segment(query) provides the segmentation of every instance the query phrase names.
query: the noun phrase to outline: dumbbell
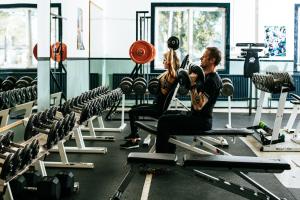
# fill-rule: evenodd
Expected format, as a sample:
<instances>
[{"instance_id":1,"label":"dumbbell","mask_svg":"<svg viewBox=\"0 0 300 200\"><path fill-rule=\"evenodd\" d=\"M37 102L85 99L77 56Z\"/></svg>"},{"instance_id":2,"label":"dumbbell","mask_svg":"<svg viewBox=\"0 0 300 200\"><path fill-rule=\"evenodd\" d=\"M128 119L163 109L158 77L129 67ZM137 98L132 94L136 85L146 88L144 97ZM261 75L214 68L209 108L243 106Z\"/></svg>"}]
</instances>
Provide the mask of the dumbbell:
<instances>
[{"instance_id":1,"label":"dumbbell","mask_svg":"<svg viewBox=\"0 0 300 200\"><path fill-rule=\"evenodd\" d=\"M59 135L59 139L62 139L68 133L69 129L69 114L68 114L63 118L59 119L55 120L57 119L52 120L48 119L47 114L49 111L50 110L45 110L45 111L38 114L39 122L40 122L40 126L45 127L49 127L49 125L50 125L57 121L60 121L61 125L58 130Z\"/></svg>"},{"instance_id":2,"label":"dumbbell","mask_svg":"<svg viewBox=\"0 0 300 200\"><path fill-rule=\"evenodd\" d=\"M31 86L37 85L37 80L33 80L30 84L31 84Z\"/></svg>"},{"instance_id":3,"label":"dumbbell","mask_svg":"<svg viewBox=\"0 0 300 200\"><path fill-rule=\"evenodd\" d=\"M4 80L1 85L2 90L5 91L12 90L15 86L15 84L10 80Z\"/></svg>"},{"instance_id":4,"label":"dumbbell","mask_svg":"<svg viewBox=\"0 0 300 200\"><path fill-rule=\"evenodd\" d=\"M57 120L51 121L51 122L47 120L47 117L46 117L44 112L40 112L36 114L38 123L35 125L39 128L46 129L51 129L52 125L57 122L59 123L59 125L56 133L57 135L57 141L55 143L59 140L63 138L64 137L66 133L65 134L65 125L67 126L69 125L64 123L66 123L64 120L67 116L68 118L67 120L69 120L68 114L63 118ZM67 127L66 127L67 130L69 128ZM46 119L46 124L45 122Z\"/></svg>"},{"instance_id":5,"label":"dumbbell","mask_svg":"<svg viewBox=\"0 0 300 200\"><path fill-rule=\"evenodd\" d=\"M189 91L191 88L191 82L190 75L192 72L198 75L198 77L196 81L196 85L193 87L199 88L204 84L205 76L202 67L200 67L191 63L189 67L188 71L180 68L177 73L177 77L179 85L178 92L179 95L187 95Z\"/></svg>"},{"instance_id":6,"label":"dumbbell","mask_svg":"<svg viewBox=\"0 0 300 200\"><path fill-rule=\"evenodd\" d=\"M35 179L26 181L28 180L23 175L19 176L11 181L10 184L11 189L14 196L14 199L23 199L26 194L26 192L35 192L37 195L38 199L49 200L59 200L61 197L61 184L58 178L56 177L45 176L43 177L37 172L35 172L35 175L27 175L27 177L35 177L33 178Z\"/></svg>"},{"instance_id":7,"label":"dumbbell","mask_svg":"<svg viewBox=\"0 0 300 200\"><path fill-rule=\"evenodd\" d=\"M0 175L0 179L5 180L6 180L9 175L11 175L12 171L13 155L14 154L8 153L6 154L0 154L0 171L1 169Z\"/></svg>"},{"instance_id":8,"label":"dumbbell","mask_svg":"<svg viewBox=\"0 0 300 200\"><path fill-rule=\"evenodd\" d=\"M145 78L141 77L138 77L134 79L133 83L132 88L135 93L139 95L143 95L146 91L147 86L147 82L146 82Z\"/></svg>"},{"instance_id":9,"label":"dumbbell","mask_svg":"<svg viewBox=\"0 0 300 200\"><path fill-rule=\"evenodd\" d=\"M29 86L32 96L32 100L36 100L37 98L37 85L32 85L34 86Z\"/></svg>"},{"instance_id":10,"label":"dumbbell","mask_svg":"<svg viewBox=\"0 0 300 200\"><path fill-rule=\"evenodd\" d=\"M24 191L37 191L37 195L39 199L60 199L60 197L66 197L71 195L75 191L79 191L79 183L75 182L75 178L73 172L68 172L62 171L58 173L52 177L44 177L37 171L31 170L26 172L22 176L24 177L19 179L19 177L11 182L12 191L14 195L14 197L19 198L24 195ZM56 183L55 178L59 180L60 186ZM50 195L52 197L46 197L46 195ZM58 189L60 191L58 194Z\"/></svg>"},{"instance_id":11,"label":"dumbbell","mask_svg":"<svg viewBox=\"0 0 300 200\"><path fill-rule=\"evenodd\" d=\"M30 154L31 153L28 157L31 157L31 159L35 159L37 156L39 152L39 141L35 139L29 144L24 145L16 143L13 142L15 133L14 131L9 131L6 133L7 137L3 138L3 145L7 147L13 147L26 149L26 147L27 145L30 150L31 150Z\"/></svg>"},{"instance_id":12,"label":"dumbbell","mask_svg":"<svg viewBox=\"0 0 300 200\"><path fill-rule=\"evenodd\" d=\"M38 140L33 140L30 144L22 145L12 142L14 137L14 133L13 131L9 131L3 135L2 136L0 140L1 150L3 151L7 151L19 155L19 158L16 158L16 161L14 162L13 169L14 172L20 169L22 169L27 165L31 163L34 158L36 158L39 151L39 145Z\"/></svg>"},{"instance_id":13,"label":"dumbbell","mask_svg":"<svg viewBox=\"0 0 300 200\"><path fill-rule=\"evenodd\" d=\"M23 76L18 79L20 80L24 80L28 82L29 83L31 83L33 80L34 79L28 76Z\"/></svg>"},{"instance_id":14,"label":"dumbbell","mask_svg":"<svg viewBox=\"0 0 300 200\"><path fill-rule=\"evenodd\" d=\"M15 86L15 84L17 80L16 78L12 76L7 76L9 77L5 77L7 78L2 82L1 87L3 91L5 91L12 90Z\"/></svg>"},{"instance_id":15,"label":"dumbbell","mask_svg":"<svg viewBox=\"0 0 300 200\"><path fill-rule=\"evenodd\" d=\"M175 50L177 50L179 47L179 39L175 36L171 36L167 41L168 48Z\"/></svg>"},{"instance_id":16,"label":"dumbbell","mask_svg":"<svg viewBox=\"0 0 300 200\"><path fill-rule=\"evenodd\" d=\"M31 87L24 87L23 90L25 92L26 98L26 102L32 101L33 98L32 91L30 88Z\"/></svg>"},{"instance_id":17,"label":"dumbbell","mask_svg":"<svg viewBox=\"0 0 300 200\"><path fill-rule=\"evenodd\" d=\"M0 136L0 150L1 154L5 154L3 153L7 152L12 154L11 163L11 175L14 175L19 169L23 168L25 164L23 166L23 162L24 158L28 155L25 153L29 152L30 154L30 152L26 150L30 150L28 148L28 146L25 151L25 149L18 148L18 149L9 148L3 143L5 143L4 140L6 140L5 137L9 137L4 134Z\"/></svg>"},{"instance_id":18,"label":"dumbbell","mask_svg":"<svg viewBox=\"0 0 300 200\"><path fill-rule=\"evenodd\" d=\"M227 78L223 78L222 81L223 87L221 91L221 94L224 96L229 97L227 96L232 96L234 92L234 87L232 82L231 79Z\"/></svg>"},{"instance_id":19,"label":"dumbbell","mask_svg":"<svg viewBox=\"0 0 300 200\"><path fill-rule=\"evenodd\" d=\"M19 100L20 104L22 104L26 103L26 94L24 93L22 88L19 88L14 90L18 91L17 92L20 99Z\"/></svg>"},{"instance_id":20,"label":"dumbbell","mask_svg":"<svg viewBox=\"0 0 300 200\"><path fill-rule=\"evenodd\" d=\"M148 90L150 94L154 95L158 94L159 90L160 90L159 81L156 77L154 78L153 78L149 81L148 86Z\"/></svg>"},{"instance_id":21,"label":"dumbbell","mask_svg":"<svg viewBox=\"0 0 300 200\"><path fill-rule=\"evenodd\" d=\"M27 87L31 84L26 80L20 79L15 83L15 88L20 88Z\"/></svg>"},{"instance_id":22,"label":"dumbbell","mask_svg":"<svg viewBox=\"0 0 300 200\"><path fill-rule=\"evenodd\" d=\"M121 81L120 85L119 85L121 89L124 94L130 94L132 91L133 83L133 79L129 77L125 77L121 79Z\"/></svg>"},{"instance_id":23,"label":"dumbbell","mask_svg":"<svg viewBox=\"0 0 300 200\"><path fill-rule=\"evenodd\" d=\"M38 116L35 114L33 114L29 119L25 128L24 139L25 140L27 140L36 135L40 132L41 133L47 134L48 136L46 144L46 148L49 149L55 144L56 144L59 138L58 131L60 126L61 126L60 122L55 122L50 126L48 130L45 130L37 127L39 122L38 120Z\"/></svg>"},{"instance_id":24,"label":"dumbbell","mask_svg":"<svg viewBox=\"0 0 300 200\"><path fill-rule=\"evenodd\" d=\"M3 108L6 109L12 107L14 107L16 105L16 101L14 93L10 91L4 91L1 96L2 98Z\"/></svg>"}]
</instances>

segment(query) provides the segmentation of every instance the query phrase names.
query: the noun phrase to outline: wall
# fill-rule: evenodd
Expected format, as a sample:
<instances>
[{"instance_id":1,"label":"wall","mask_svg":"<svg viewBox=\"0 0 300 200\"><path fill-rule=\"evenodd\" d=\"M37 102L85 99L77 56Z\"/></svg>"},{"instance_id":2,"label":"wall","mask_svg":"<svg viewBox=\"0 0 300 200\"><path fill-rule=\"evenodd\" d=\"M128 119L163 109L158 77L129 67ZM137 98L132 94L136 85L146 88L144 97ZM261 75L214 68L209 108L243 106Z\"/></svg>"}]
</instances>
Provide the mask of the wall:
<instances>
[{"instance_id":1,"label":"wall","mask_svg":"<svg viewBox=\"0 0 300 200\"><path fill-rule=\"evenodd\" d=\"M67 97L70 98L78 95L85 91L89 90L89 59L88 61L89 53L89 1L85 0L65 0L61 1L62 5L62 16L68 19L63 21L63 40L68 46L68 52L67 54L68 58L66 63L67 75ZM82 37L83 39L84 49L81 50L77 49L77 29L78 9L82 9L83 19L83 32Z\"/></svg>"}]
</instances>

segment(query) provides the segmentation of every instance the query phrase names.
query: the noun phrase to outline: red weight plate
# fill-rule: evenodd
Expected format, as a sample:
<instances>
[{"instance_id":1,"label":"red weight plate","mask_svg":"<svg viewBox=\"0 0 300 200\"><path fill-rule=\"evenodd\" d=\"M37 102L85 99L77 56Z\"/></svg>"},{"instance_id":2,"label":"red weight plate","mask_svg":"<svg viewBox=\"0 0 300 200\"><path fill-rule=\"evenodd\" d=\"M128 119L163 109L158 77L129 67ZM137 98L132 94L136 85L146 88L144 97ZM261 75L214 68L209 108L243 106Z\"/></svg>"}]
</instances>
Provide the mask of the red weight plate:
<instances>
[{"instance_id":1,"label":"red weight plate","mask_svg":"<svg viewBox=\"0 0 300 200\"><path fill-rule=\"evenodd\" d=\"M135 63L140 64L144 64L149 62L153 60L154 59L153 55L153 53L155 57L155 49L152 44L149 43L143 40L138 40L132 44L129 50L129 53L130 57Z\"/></svg>"},{"instance_id":2,"label":"red weight plate","mask_svg":"<svg viewBox=\"0 0 300 200\"><path fill-rule=\"evenodd\" d=\"M50 47L52 47L51 50L51 55L50 55L52 59L53 60L57 62L64 61L67 57L67 45L63 43L57 42Z\"/></svg>"}]
</instances>

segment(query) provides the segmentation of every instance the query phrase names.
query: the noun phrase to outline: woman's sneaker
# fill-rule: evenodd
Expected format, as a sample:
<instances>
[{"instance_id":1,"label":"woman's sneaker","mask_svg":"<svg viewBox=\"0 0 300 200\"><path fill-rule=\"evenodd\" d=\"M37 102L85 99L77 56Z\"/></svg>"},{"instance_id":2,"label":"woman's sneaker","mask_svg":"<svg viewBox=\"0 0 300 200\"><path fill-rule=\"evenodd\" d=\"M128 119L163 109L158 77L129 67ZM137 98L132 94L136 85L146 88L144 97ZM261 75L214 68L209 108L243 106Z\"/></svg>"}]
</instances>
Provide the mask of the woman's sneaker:
<instances>
[{"instance_id":1,"label":"woman's sneaker","mask_svg":"<svg viewBox=\"0 0 300 200\"><path fill-rule=\"evenodd\" d=\"M126 141L132 140L141 141L141 137L137 134L131 134L129 135L125 137L124 136L124 140L128 140Z\"/></svg>"},{"instance_id":2,"label":"woman's sneaker","mask_svg":"<svg viewBox=\"0 0 300 200\"><path fill-rule=\"evenodd\" d=\"M125 143L120 145L120 148L127 149L131 149L140 147L139 146L139 141L135 140L129 140Z\"/></svg>"}]
</instances>

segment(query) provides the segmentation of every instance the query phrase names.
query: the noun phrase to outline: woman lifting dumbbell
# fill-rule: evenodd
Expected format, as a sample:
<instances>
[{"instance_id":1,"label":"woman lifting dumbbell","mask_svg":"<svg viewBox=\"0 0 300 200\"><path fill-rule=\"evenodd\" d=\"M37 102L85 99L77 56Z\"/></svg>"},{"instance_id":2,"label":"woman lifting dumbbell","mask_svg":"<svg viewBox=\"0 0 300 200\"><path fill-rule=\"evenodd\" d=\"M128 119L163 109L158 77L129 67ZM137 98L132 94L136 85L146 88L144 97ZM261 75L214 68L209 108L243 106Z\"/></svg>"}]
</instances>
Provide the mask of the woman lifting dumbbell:
<instances>
[{"instance_id":1,"label":"woman lifting dumbbell","mask_svg":"<svg viewBox=\"0 0 300 200\"><path fill-rule=\"evenodd\" d=\"M124 138L127 142L119 146L125 149L135 148L139 147L139 142L141 139L138 133L137 127L133 123L138 120L140 116L146 116L155 118L159 118L168 106L171 100L172 99L166 98L169 96L170 92L174 92L176 85L176 77L177 71L180 66L180 62L175 50L178 49L178 44L176 48L168 46L171 49L164 54L164 58L163 63L166 71L161 74L157 77L159 81L159 89L154 99L153 104L141 104L133 106L129 112L129 116L131 131L129 135Z\"/></svg>"}]
</instances>

